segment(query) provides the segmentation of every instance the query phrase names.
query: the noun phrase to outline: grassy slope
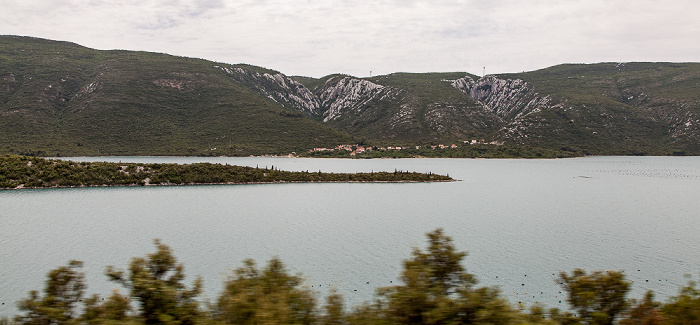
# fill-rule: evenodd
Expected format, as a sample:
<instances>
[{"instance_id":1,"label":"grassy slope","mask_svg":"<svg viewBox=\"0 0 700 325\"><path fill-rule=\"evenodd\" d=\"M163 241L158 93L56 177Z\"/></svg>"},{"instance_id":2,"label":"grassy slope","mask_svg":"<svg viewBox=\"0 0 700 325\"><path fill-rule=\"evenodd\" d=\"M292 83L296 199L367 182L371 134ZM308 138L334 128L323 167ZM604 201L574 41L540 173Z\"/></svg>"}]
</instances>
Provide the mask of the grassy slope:
<instances>
[{"instance_id":1,"label":"grassy slope","mask_svg":"<svg viewBox=\"0 0 700 325\"><path fill-rule=\"evenodd\" d=\"M373 102L359 113L350 113L325 125L299 114L293 114L253 91L251 86L237 83L215 66L224 64L154 53L121 51L97 51L70 43L0 35L0 153L51 155L236 155L282 153L363 140L374 145L407 145L448 143L465 139L496 139L503 136L503 128L514 121L506 121L483 109L479 104L444 81L463 77L466 73L398 73L366 79L381 85L402 89L394 98ZM564 107L530 115L517 123L526 136L510 143L559 149L565 147L591 154L646 154L700 153L700 123L695 123L700 115L700 64L630 63L623 66L612 63L590 65L568 64L530 72L500 75L501 78L520 78L531 84L540 95L550 95ZM319 78L294 77L311 89L318 89L334 76ZM277 73L268 69L245 65L235 65L251 71Z\"/></svg>"},{"instance_id":2,"label":"grassy slope","mask_svg":"<svg viewBox=\"0 0 700 325\"><path fill-rule=\"evenodd\" d=\"M542 96L549 95L562 106L530 115L520 120L505 120L485 111L479 104L444 81L464 77L467 73L398 73L366 79L375 83L404 90L398 100L373 103L372 109L358 114L346 114L343 119L333 121L329 124L376 145L394 144L399 145L447 143L463 139L500 139L512 144L520 144L559 150L572 150L581 154L700 154L700 128L684 124L693 124L687 115L700 117L700 64L646 63L603 63L599 64L566 64L530 72L498 75L504 79L524 79ZM400 114L402 104L412 108L411 119L398 124L391 118ZM322 86L331 76L319 79L296 77L310 89ZM515 139L508 137L503 130L514 128L522 132L522 136ZM478 76L468 75L477 81ZM430 118L440 116L439 121Z\"/></svg>"},{"instance_id":3,"label":"grassy slope","mask_svg":"<svg viewBox=\"0 0 700 325\"><path fill-rule=\"evenodd\" d=\"M282 153L351 141L349 136L310 120L284 111L274 104L233 81L209 61L153 53L121 51L96 51L73 44L22 37L0 37L0 145L0 152L51 155L235 155ZM241 65L245 69L266 69Z\"/></svg>"},{"instance_id":4,"label":"grassy slope","mask_svg":"<svg viewBox=\"0 0 700 325\"><path fill-rule=\"evenodd\" d=\"M700 64L648 63L629 63L622 65L615 63L595 64L567 64L525 73L500 75L501 78L520 78L533 85L540 94L553 96L566 107L574 108L570 110L556 110L539 113L529 119L533 124L537 123L543 127L532 129L530 144L541 145L561 144L582 148L591 153L602 154L671 154L675 152L700 153L698 142L698 129L679 130L679 123L687 123L682 118L689 113L700 118Z\"/></svg>"},{"instance_id":5,"label":"grassy slope","mask_svg":"<svg viewBox=\"0 0 700 325\"><path fill-rule=\"evenodd\" d=\"M391 103L379 108L388 116L397 114L399 105L408 104L418 109L412 123L404 128L394 128L387 117L363 125L362 119L350 121L351 125L339 123L335 126L361 137L378 140L374 135L391 130L390 139L402 139L397 144L431 143L473 138L500 139L512 144L570 150L584 154L700 154L700 129L696 122L700 115L700 64L694 63L679 64L673 63L603 63L599 64L567 64L530 72L499 75L500 78L524 79L542 96L549 95L563 106L530 115L519 121L503 120L485 111L469 97L457 91L444 81L464 77L465 73L399 73L367 79L376 83L406 90L405 95L399 103ZM526 135L515 141L509 141L502 130L515 125ZM428 118L436 111L443 118L436 124ZM468 75L476 80L478 76Z\"/></svg>"},{"instance_id":6,"label":"grassy slope","mask_svg":"<svg viewBox=\"0 0 700 325\"><path fill-rule=\"evenodd\" d=\"M447 73L396 73L376 78L376 82L382 85L406 89L408 93L405 103L418 108L416 121L422 132L422 137L417 139L422 142L431 144L450 143L455 141L471 139L491 138L494 130L498 129L502 122L499 118L489 112L485 111L481 105L469 96L451 86L450 80L458 79L468 75L473 78L477 76L462 72L451 72Z\"/></svg>"}]
</instances>

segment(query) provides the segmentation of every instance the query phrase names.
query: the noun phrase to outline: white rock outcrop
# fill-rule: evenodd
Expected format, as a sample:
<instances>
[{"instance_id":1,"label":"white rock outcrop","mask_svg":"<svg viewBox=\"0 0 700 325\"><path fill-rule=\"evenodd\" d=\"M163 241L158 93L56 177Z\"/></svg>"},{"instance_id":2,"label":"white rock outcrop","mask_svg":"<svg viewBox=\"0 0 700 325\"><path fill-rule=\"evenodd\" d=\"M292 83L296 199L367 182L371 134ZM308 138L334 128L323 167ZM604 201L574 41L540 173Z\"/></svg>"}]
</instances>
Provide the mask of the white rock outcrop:
<instances>
[{"instance_id":1,"label":"white rock outcrop","mask_svg":"<svg viewBox=\"0 0 700 325\"><path fill-rule=\"evenodd\" d=\"M337 118L349 110L361 111L368 102L375 100L380 100L389 94L393 88L383 86L366 80L349 77L336 77L328 80L319 94L321 102L321 106L326 109L323 116L324 123Z\"/></svg>"},{"instance_id":2,"label":"white rock outcrop","mask_svg":"<svg viewBox=\"0 0 700 325\"><path fill-rule=\"evenodd\" d=\"M550 96L541 96L526 82L520 79L501 79L490 74L475 81L470 77L466 77L451 81L452 86L462 91L474 99L478 101L488 110L504 118L518 118L533 112L536 112L554 105Z\"/></svg>"},{"instance_id":3,"label":"white rock outcrop","mask_svg":"<svg viewBox=\"0 0 700 325\"><path fill-rule=\"evenodd\" d=\"M288 109L298 111L310 115L321 115L321 110L319 98L303 85L281 73L274 74L254 72L237 67L231 68L215 66L228 74L240 82L251 86L266 97Z\"/></svg>"}]
</instances>

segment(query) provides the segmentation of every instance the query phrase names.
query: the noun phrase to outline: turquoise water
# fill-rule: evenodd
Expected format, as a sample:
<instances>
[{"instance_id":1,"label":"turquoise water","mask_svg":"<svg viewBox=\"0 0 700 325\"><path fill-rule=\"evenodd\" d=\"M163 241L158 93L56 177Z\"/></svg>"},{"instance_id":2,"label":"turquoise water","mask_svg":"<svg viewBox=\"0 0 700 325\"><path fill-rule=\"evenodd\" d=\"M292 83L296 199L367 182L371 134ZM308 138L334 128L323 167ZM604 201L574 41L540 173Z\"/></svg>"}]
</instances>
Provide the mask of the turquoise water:
<instances>
[{"instance_id":1,"label":"turquoise water","mask_svg":"<svg viewBox=\"0 0 700 325\"><path fill-rule=\"evenodd\" d=\"M661 300L677 291L679 285L686 283L683 274L700 272L700 238L697 234L700 227L700 157L595 157L553 160L409 159L343 160L339 159L114 157L106 158L73 158L77 160L189 163L203 161L294 170L345 172L406 170L447 174L462 181L447 183L363 184L290 184L56 189L0 191L0 316L16 314L15 302L26 296L29 290L42 290L47 271L75 259L84 261L89 293L107 295L119 285L109 283L103 273L107 264L125 268L131 258L152 252L154 237L169 245L185 267L188 283L197 275L204 277L206 298L214 300L222 288L222 281L248 257L262 264L276 255L294 272L301 272L322 300L330 288L337 288L351 306L371 298L376 288L397 283L402 260L409 257L413 247L424 247L425 233L441 226L459 249L470 252L463 262L468 271L475 274L481 285L497 286L512 303L543 303L550 307L565 307L565 298L554 281L558 272L582 268L589 270L624 270L634 282L630 297L640 298L646 289L653 289Z\"/></svg>"}]
</instances>

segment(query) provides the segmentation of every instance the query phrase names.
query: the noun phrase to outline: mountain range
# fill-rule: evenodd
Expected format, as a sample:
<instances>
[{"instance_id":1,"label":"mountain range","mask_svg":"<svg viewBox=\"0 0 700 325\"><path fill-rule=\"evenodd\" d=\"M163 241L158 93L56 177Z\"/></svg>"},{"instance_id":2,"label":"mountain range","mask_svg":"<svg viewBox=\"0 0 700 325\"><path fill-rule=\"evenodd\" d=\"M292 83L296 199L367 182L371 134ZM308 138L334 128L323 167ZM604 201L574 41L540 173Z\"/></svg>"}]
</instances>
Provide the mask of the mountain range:
<instances>
[{"instance_id":1,"label":"mountain range","mask_svg":"<svg viewBox=\"0 0 700 325\"><path fill-rule=\"evenodd\" d=\"M0 36L0 153L49 156L100 155L255 155L305 152L312 148L356 143L377 146L448 145L478 139L514 146L538 147L594 155L700 155L700 63L640 63L564 64L530 72L479 76L464 72L430 73L400 73L364 78L334 74L321 78L290 76L270 69L243 64L229 64L157 53L116 50L94 50L73 43L18 36Z\"/></svg>"}]
</instances>

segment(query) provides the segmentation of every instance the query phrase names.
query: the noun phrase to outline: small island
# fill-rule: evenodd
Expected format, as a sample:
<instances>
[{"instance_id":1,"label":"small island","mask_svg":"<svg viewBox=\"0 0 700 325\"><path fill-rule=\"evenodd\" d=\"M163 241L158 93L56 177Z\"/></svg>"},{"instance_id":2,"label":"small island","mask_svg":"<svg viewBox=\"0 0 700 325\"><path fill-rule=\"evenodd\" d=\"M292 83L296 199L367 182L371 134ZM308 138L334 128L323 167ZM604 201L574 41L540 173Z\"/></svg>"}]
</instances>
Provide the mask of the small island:
<instances>
[{"instance_id":1,"label":"small island","mask_svg":"<svg viewBox=\"0 0 700 325\"><path fill-rule=\"evenodd\" d=\"M326 173L319 171L282 171L273 166L269 168L248 167L207 163L183 164L160 164L96 162L81 162L12 155L0 156L0 189L83 187L114 186L144 186L242 184L288 183L337 182L436 182L455 181L448 176L433 174L401 171L360 173Z\"/></svg>"}]
</instances>

